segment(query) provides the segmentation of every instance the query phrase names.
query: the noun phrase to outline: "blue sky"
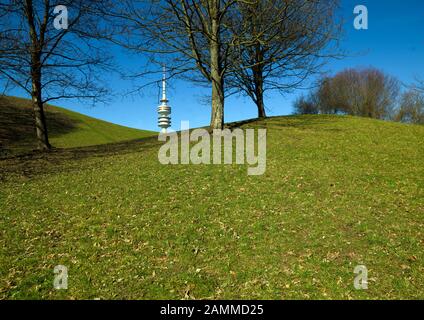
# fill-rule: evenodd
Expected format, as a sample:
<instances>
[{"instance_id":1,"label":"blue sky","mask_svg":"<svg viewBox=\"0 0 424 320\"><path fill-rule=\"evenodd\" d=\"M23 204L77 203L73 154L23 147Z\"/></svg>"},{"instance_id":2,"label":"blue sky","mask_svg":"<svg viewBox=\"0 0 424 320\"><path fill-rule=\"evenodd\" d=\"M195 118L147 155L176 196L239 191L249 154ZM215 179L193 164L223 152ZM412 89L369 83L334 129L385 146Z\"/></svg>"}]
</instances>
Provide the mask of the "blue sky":
<instances>
[{"instance_id":1,"label":"blue sky","mask_svg":"<svg viewBox=\"0 0 424 320\"><path fill-rule=\"evenodd\" d=\"M345 34L340 46L349 53L349 57L329 63L326 68L329 72L333 73L349 67L365 67L372 66L380 68L404 82L409 84L415 76L420 75L424 78L424 0L368 0L364 1L342 0L342 11L345 21ZM93 107L74 101L55 101L55 104L98 118L126 126L143 129L158 130L156 123L157 119L158 92L157 88L149 88L144 91L142 95L122 96L115 97L111 103L106 105L100 104ZM210 106L202 103L202 94L209 94L209 89L198 87L191 83L173 80L168 96L172 110L173 129L179 129L180 120L189 120L191 127L208 125L210 118ZM226 100L225 111L225 121L235 121L255 117L256 113L255 106L247 98L237 97L232 97ZM268 94L265 101L268 111L268 115L282 115L291 114L293 100L303 92L298 91L284 96L277 94ZM353 26L354 15L353 10L356 5L366 5L369 11L369 30L355 30ZM131 89L131 83L122 80L116 75L107 80L110 86L121 92ZM126 68L133 68L137 61L135 57L130 58L120 54L118 57Z\"/></svg>"}]
</instances>

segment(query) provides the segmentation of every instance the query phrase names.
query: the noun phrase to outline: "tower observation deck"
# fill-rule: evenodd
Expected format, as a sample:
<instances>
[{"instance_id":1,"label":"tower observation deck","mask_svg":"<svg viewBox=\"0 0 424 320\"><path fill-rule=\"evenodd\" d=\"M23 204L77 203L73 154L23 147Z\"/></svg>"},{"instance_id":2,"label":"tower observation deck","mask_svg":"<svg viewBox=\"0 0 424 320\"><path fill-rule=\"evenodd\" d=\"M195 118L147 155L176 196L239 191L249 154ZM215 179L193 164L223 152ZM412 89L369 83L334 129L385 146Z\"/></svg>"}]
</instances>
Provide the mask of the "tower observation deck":
<instances>
[{"instance_id":1,"label":"tower observation deck","mask_svg":"<svg viewBox=\"0 0 424 320\"><path fill-rule=\"evenodd\" d=\"M171 126L171 108L168 104L169 101L166 96L166 70L164 66L163 70L162 87L162 99L160 100L161 104L157 107L158 113L158 125L161 129L161 133L166 133L168 128Z\"/></svg>"}]
</instances>

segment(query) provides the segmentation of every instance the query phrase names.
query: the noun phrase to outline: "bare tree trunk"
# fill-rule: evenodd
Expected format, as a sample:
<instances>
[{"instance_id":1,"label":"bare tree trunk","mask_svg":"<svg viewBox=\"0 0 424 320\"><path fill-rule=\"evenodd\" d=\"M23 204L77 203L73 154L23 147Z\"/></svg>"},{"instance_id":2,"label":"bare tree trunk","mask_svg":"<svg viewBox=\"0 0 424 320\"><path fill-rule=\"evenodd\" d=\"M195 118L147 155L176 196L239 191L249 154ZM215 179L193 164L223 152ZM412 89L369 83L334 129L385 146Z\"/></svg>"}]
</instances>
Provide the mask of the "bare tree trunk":
<instances>
[{"instance_id":1,"label":"bare tree trunk","mask_svg":"<svg viewBox=\"0 0 424 320\"><path fill-rule=\"evenodd\" d=\"M263 69L261 65L258 65L253 67L253 72L255 91L255 102L257 106L258 112L258 118L265 118L266 114L264 104L264 100L263 79Z\"/></svg>"},{"instance_id":2,"label":"bare tree trunk","mask_svg":"<svg viewBox=\"0 0 424 320\"><path fill-rule=\"evenodd\" d=\"M256 64L254 65L252 69L254 84L256 103L258 110L258 118L265 118L266 116L264 105L264 81L263 68L264 56L262 48L260 43L256 43L255 48L255 60ZM256 25L253 26L255 34L256 32Z\"/></svg>"},{"instance_id":3,"label":"bare tree trunk","mask_svg":"<svg viewBox=\"0 0 424 320\"><path fill-rule=\"evenodd\" d=\"M224 97L223 80L221 76L216 80L212 80L212 110L211 121L210 125L211 129L223 129L224 123ZM213 77L214 72L212 72Z\"/></svg>"},{"instance_id":4,"label":"bare tree trunk","mask_svg":"<svg viewBox=\"0 0 424 320\"><path fill-rule=\"evenodd\" d=\"M39 36L37 35L35 21L33 4L33 0L25 0L24 9L27 20L31 42L31 73L32 87L31 94L34 116L38 149L43 150L47 150L51 149L51 145L49 144L48 135L45 116L43 106L42 96L41 71L41 56L42 46L44 42L44 34L45 30L40 30ZM45 22L46 24L47 18L46 15ZM43 28L46 27L44 23Z\"/></svg>"},{"instance_id":5,"label":"bare tree trunk","mask_svg":"<svg viewBox=\"0 0 424 320\"><path fill-rule=\"evenodd\" d=\"M224 78L222 73L222 69L220 55L220 50L221 46L219 30L219 0L212 0L211 18L211 32L212 36L210 42L211 75L212 85L212 112L210 125L211 129L223 129L224 123Z\"/></svg>"},{"instance_id":6,"label":"bare tree trunk","mask_svg":"<svg viewBox=\"0 0 424 320\"><path fill-rule=\"evenodd\" d=\"M41 93L41 81L39 80L39 76L34 79L33 75L32 92L32 101L34 116L36 132L37 141L38 149L43 150L47 150L52 149L48 139L48 135L43 105Z\"/></svg>"},{"instance_id":7,"label":"bare tree trunk","mask_svg":"<svg viewBox=\"0 0 424 320\"><path fill-rule=\"evenodd\" d=\"M255 50L255 58L256 64L253 68L253 79L255 86L256 105L258 108L258 118L266 118L265 108L264 101L264 69L263 65L264 61L264 56L262 48L260 43L256 43ZM256 28L255 24L253 28Z\"/></svg>"},{"instance_id":8,"label":"bare tree trunk","mask_svg":"<svg viewBox=\"0 0 424 320\"><path fill-rule=\"evenodd\" d=\"M263 93L262 91L260 96L258 96L258 99L256 102L258 110L258 118L266 118L266 113L264 105L263 97ZM258 93L256 94L258 95Z\"/></svg>"}]
</instances>

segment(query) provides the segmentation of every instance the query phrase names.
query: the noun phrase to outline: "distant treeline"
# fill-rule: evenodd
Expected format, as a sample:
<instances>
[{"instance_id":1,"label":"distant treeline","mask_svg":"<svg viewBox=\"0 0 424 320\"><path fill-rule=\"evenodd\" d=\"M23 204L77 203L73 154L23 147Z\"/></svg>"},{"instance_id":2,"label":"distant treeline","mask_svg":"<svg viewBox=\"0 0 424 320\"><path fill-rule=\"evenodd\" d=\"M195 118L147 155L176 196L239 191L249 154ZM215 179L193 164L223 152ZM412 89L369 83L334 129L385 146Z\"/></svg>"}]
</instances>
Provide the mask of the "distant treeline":
<instances>
[{"instance_id":1,"label":"distant treeline","mask_svg":"<svg viewBox=\"0 0 424 320\"><path fill-rule=\"evenodd\" d=\"M396 78L380 70L373 68L368 68L364 69L349 69L339 72L335 76L322 78L319 82L317 88L313 89L308 95L303 95L294 102L294 114L343 114L418 124L424 124L424 91L418 86L412 86L403 91L401 82Z\"/></svg>"}]
</instances>

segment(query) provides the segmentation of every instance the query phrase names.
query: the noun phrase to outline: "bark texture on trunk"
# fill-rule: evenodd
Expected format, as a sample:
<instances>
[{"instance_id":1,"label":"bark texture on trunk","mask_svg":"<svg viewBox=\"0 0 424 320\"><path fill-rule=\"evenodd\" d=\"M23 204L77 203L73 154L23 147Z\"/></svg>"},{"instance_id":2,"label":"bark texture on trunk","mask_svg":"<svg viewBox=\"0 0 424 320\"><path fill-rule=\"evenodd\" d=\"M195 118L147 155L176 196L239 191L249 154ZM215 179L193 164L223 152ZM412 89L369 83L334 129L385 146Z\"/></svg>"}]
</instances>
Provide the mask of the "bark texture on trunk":
<instances>
[{"instance_id":1,"label":"bark texture on trunk","mask_svg":"<svg viewBox=\"0 0 424 320\"><path fill-rule=\"evenodd\" d=\"M266 114L264 104L264 91L263 86L264 88L263 71L263 54L262 49L259 43L255 47L255 59L256 63L252 68L254 84L254 88L255 102L257 106L258 112L258 118L265 118Z\"/></svg>"},{"instance_id":2,"label":"bark texture on trunk","mask_svg":"<svg viewBox=\"0 0 424 320\"><path fill-rule=\"evenodd\" d=\"M220 54L221 45L219 21L219 12L220 0L212 0L211 17L211 29L210 50L211 68L212 92L212 108L211 121L210 125L211 129L223 129L224 123L224 79L222 71L221 57Z\"/></svg>"},{"instance_id":3,"label":"bark texture on trunk","mask_svg":"<svg viewBox=\"0 0 424 320\"><path fill-rule=\"evenodd\" d=\"M257 101L258 116L258 118L266 118L266 113L263 100L263 96L260 96L262 97L258 100Z\"/></svg>"},{"instance_id":4,"label":"bark texture on trunk","mask_svg":"<svg viewBox=\"0 0 424 320\"><path fill-rule=\"evenodd\" d=\"M32 101L34 116L35 125L38 149L43 150L50 150L51 146L49 142L46 122L44 110L42 101L41 92L41 82L33 79L32 92Z\"/></svg>"},{"instance_id":5,"label":"bark texture on trunk","mask_svg":"<svg viewBox=\"0 0 424 320\"><path fill-rule=\"evenodd\" d=\"M265 108L264 104L263 83L262 72L261 72L256 75L255 73L255 102L257 106L258 116L258 118L265 118L266 116Z\"/></svg>"},{"instance_id":6,"label":"bark texture on trunk","mask_svg":"<svg viewBox=\"0 0 424 320\"><path fill-rule=\"evenodd\" d=\"M42 28L39 35L37 35L35 24L35 19L33 5L33 0L25 0L24 9L29 27L29 33L31 41L31 69L32 89L31 93L37 141L38 149L43 150L48 150L52 148L49 142L47 128L42 99L42 86L41 82L42 78L41 61L41 54L44 41L44 34L47 21L44 21Z\"/></svg>"},{"instance_id":7,"label":"bark texture on trunk","mask_svg":"<svg viewBox=\"0 0 424 320\"><path fill-rule=\"evenodd\" d=\"M210 125L211 129L223 129L224 125L224 96L223 83L222 79L212 81L212 110L211 121Z\"/></svg>"}]
</instances>

